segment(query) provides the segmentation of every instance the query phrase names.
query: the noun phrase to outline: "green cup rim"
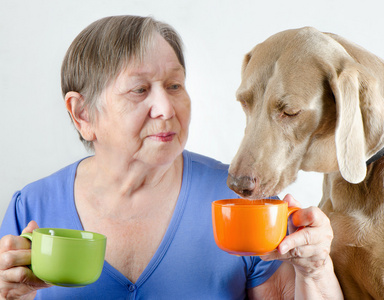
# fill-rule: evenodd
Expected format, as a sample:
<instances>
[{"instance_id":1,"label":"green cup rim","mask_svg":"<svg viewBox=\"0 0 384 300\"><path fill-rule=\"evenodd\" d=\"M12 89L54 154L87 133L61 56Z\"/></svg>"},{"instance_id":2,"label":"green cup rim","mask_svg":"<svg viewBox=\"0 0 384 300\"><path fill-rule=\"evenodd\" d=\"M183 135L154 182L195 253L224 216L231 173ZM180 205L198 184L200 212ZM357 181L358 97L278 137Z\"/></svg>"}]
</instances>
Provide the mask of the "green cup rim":
<instances>
[{"instance_id":1,"label":"green cup rim","mask_svg":"<svg viewBox=\"0 0 384 300\"><path fill-rule=\"evenodd\" d=\"M32 231L45 236L50 236L55 237L55 239L73 240L80 241L102 241L106 240L106 236L100 233L98 233L90 231L73 229L61 228L50 228L46 227L48 228L38 228ZM74 232L80 234L79 237L70 237L58 235L53 235L48 232L51 230L60 232L61 231ZM92 234L92 238L84 237L80 237L81 233L90 234Z\"/></svg>"}]
</instances>

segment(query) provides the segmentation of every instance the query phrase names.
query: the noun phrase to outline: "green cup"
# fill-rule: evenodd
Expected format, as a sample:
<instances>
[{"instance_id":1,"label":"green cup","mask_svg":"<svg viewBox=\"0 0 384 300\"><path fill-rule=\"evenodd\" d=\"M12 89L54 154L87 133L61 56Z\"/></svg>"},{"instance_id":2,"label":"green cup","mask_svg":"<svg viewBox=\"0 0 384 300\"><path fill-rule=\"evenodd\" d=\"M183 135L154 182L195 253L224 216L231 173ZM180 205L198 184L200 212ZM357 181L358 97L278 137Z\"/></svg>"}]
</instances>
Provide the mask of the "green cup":
<instances>
[{"instance_id":1,"label":"green cup","mask_svg":"<svg viewBox=\"0 0 384 300\"><path fill-rule=\"evenodd\" d=\"M54 285L68 287L80 287L85 286L94 282L99 278L103 268L106 246L106 237L101 234L85 231L68 229L50 228L39 228L30 233L24 233L20 235L32 241L31 250L31 269L37 277L46 282Z\"/></svg>"}]
</instances>

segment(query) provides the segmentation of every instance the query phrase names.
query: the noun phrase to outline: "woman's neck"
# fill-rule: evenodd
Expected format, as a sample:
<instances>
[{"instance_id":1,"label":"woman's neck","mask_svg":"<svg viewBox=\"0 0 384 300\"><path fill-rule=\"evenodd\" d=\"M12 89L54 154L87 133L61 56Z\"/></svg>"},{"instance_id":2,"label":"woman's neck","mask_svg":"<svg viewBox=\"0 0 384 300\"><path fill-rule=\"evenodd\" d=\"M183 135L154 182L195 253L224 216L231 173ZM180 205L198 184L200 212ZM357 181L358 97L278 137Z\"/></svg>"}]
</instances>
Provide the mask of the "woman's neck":
<instances>
[{"instance_id":1,"label":"woman's neck","mask_svg":"<svg viewBox=\"0 0 384 300\"><path fill-rule=\"evenodd\" d=\"M180 154L171 164L152 167L148 167L144 163L137 161L132 161L128 163L114 163L109 160L101 159L96 155L85 160L79 165L75 185L81 193L81 198L91 202L103 211L112 213L113 211L117 212L123 207L130 210L134 207L144 207L148 205L153 205L154 201L161 201L160 199L168 196L177 197L180 190L182 177L183 163L183 158Z\"/></svg>"}]
</instances>

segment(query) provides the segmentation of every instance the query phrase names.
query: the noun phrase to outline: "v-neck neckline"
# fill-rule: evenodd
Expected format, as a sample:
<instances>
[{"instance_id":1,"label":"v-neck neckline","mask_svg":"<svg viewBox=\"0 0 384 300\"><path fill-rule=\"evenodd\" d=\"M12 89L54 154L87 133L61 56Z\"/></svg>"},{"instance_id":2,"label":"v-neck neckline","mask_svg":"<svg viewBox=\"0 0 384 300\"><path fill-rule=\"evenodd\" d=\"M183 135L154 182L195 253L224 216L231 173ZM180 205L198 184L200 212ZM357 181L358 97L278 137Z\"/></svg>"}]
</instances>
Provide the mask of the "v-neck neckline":
<instances>
[{"instance_id":1,"label":"v-neck neckline","mask_svg":"<svg viewBox=\"0 0 384 300\"><path fill-rule=\"evenodd\" d=\"M191 164L189 155L187 155L187 151L183 151L183 174L181 188L171 220L159 246L148 264L135 283L133 283L126 277L105 260L103 271L105 271L116 280L123 285L128 286L134 285L138 289L148 279L158 266L160 264L173 240L180 223L188 198L190 183L190 173ZM69 178L68 184L72 198L70 202L70 210L72 211L71 215L73 216L75 229L84 230L82 225L75 205L74 188L76 172L80 162L85 159L78 161L74 168L73 172Z\"/></svg>"}]
</instances>

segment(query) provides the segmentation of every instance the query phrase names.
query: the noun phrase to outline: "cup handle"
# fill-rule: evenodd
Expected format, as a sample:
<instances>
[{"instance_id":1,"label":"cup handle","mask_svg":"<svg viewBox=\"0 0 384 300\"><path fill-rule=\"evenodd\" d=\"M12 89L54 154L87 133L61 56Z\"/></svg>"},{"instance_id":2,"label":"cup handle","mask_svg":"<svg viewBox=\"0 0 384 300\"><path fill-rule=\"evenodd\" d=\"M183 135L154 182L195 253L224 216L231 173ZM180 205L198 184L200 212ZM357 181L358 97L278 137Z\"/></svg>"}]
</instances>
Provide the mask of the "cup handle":
<instances>
[{"instance_id":1,"label":"cup handle","mask_svg":"<svg viewBox=\"0 0 384 300\"><path fill-rule=\"evenodd\" d=\"M301 209L302 208L296 207L288 207L288 219L290 215L295 212ZM300 226L302 227L297 227L296 231L300 230L304 228L304 226Z\"/></svg>"},{"instance_id":2,"label":"cup handle","mask_svg":"<svg viewBox=\"0 0 384 300\"><path fill-rule=\"evenodd\" d=\"M29 239L32 243L32 233L26 232L27 233L23 233L19 236ZM29 268L32 269L31 265L28 265Z\"/></svg>"},{"instance_id":3,"label":"cup handle","mask_svg":"<svg viewBox=\"0 0 384 300\"><path fill-rule=\"evenodd\" d=\"M32 233L26 232L27 233L23 233L19 236L29 239L32 243Z\"/></svg>"},{"instance_id":4,"label":"cup handle","mask_svg":"<svg viewBox=\"0 0 384 300\"><path fill-rule=\"evenodd\" d=\"M298 207L288 207L288 217L294 212L300 210L300 208Z\"/></svg>"}]
</instances>

